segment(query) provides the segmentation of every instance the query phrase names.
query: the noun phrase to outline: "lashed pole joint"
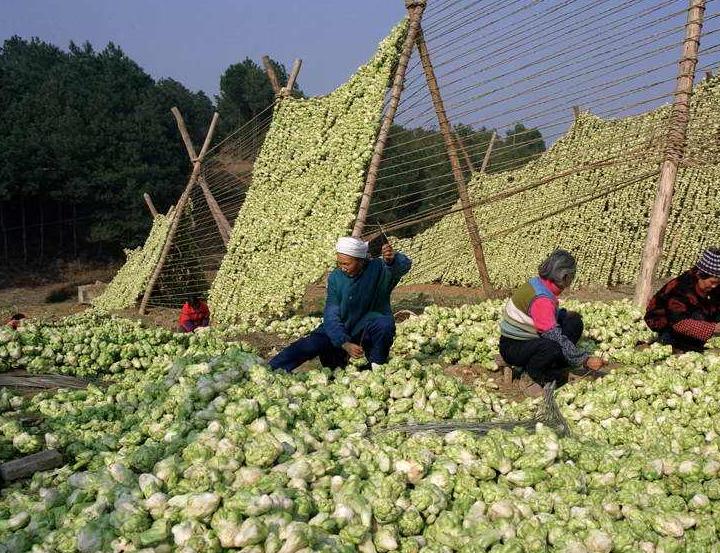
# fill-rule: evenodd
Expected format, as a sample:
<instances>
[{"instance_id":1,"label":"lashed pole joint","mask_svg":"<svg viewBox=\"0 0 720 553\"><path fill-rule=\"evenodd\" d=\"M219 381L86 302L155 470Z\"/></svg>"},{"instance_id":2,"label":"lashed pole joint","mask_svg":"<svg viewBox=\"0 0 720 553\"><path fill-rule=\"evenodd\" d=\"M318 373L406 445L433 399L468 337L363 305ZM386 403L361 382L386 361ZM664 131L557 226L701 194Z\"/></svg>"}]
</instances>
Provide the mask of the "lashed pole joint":
<instances>
[{"instance_id":1,"label":"lashed pole joint","mask_svg":"<svg viewBox=\"0 0 720 553\"><path fill-rule=\"evenodd\" d=\"M212 194L203 175L198 175L198 183L201 187L204 197L218 228L219 233L226 247L231 234L231 227L223 213L218 203ZM176 120L182 138L191 161L194 165L200 161L188 132L183 118L177 107L173 107L171 110Z\"/></svg>"},{"instance_id":2,"label":"lashed pole joint","mask_svg":"<svg viewBox=\"0 0 720 553\"><path fill-rule=\"evenodd\" d=\"M292 96L292 90L295 84L302 65L302 59L296 59L293 64L287 83L285 87L281 87L273 66L269 57L267 55L262 57L263 63L272 87L275 94L276 98L280 99Z\"/></svg>"},{"instance_id":3,"label":"lashed pole joint","mask_svg":"<svg viewBox=\"0 0 720 553\"><path fill-rule=\"evenodd\" d=\"M492 294L492 288L486 264L482 245L477 225L469 198L466 185L455 146L452 136L452 130L447 117L437 81L421 28L416 39L418 49L433 103L444 140L458 190L463 212L483 290L488 296Z\"/></svg>"},{"instance_id":4,"label":"lashed pole joint","mask_svg":"<svg viewBox=\"0 0 720 553\"><path fill-rule=\"evenodd\" d=\"M687 128L690 116L690 102L698 58L699 45L705 7L705 0L690 0L687 23L685 27L685 35L674 99L668 126L667 139L664 159L661 170L642 257L640 272L635 292L635 302L638 307L645 308L652 294L652 283L656 267L662 253L666 229L679 165L684 155Z\"/></svg>"},{"instance_id":5,"label":"lashed pole joint","mask_svg":"<svg viewBox=\"0 0 720 553\"><path fill-rule=\"evenodd\" d=\"M292 94L292 90L295 85L300 70L302 65L302 59L296 59L293 64L290 75L287 82L286 86L281 88L279 92L279 96L283 98L290 97Z\"/></svg>"},{"instance_id":6,"label":"lashed pole joint","mask_svg":"<svg viewBox=\"0 0 720 553\"><path fill-rule=\"evenodd\" d=\"M139 312L142 315L146 313L147 304L156 284L158 278L161 273L168 255L193 186L197 180L201 170L203 161L211 142L215 132L219 115L215 113L212 120L201 151L193 165L193 169L187 185L177 203L167 238L162 249L158 262L146 288L140 307Z\"/></svg>"},{"instance_id":7,"label":"lashed pole joint","mask_svg":"<svg viewBox=\"0 0 720 553\"><path fill-rule=\"evenodd\" d=\"M390 99L379 131L375 146L369 166L362 198L352 233L353 237L360 237L363 232L370 204L378 176L378 172L388 135L398 107L408 65L420 26L420 22L426 5L426 0L412 1L406 0L406 5L409 11L409 27L398 62L392 87Z\"/></svg>"}]
</instances>

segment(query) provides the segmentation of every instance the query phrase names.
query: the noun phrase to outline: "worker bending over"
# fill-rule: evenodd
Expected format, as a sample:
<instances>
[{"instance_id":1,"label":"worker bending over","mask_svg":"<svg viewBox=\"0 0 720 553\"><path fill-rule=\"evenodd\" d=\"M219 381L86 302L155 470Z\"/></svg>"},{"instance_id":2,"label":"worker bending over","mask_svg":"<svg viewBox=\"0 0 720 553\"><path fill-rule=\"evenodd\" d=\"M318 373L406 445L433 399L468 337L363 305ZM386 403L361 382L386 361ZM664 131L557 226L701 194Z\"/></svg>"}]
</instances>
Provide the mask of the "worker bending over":
<instances>
[{"instance_id":1,"label":"worker bending over","mask_svg":"<svg viewBox=\"0 0 720 553\"><path fill-rule=\"evenodd\" d=\"M591 356L577 346L583 331L582 317L559 306L559 295L571 285L576 275L577 267L575 258L567 250L557 249L538 267L538 274L516 290L506 304L501 320L499 350L504 361L511 366L521 367L540 387L554 380L559 386L567 382L570 367L585 367L594 371L604 366L601 357Z\"/></svg>"},{"instance_id":2,"label":"worker bending over","mask_svg":"<svg viewBox=\"0 0 720 553\"><path fill-rule=\"evenodd\" d=\"M720 248L709 248L702 255L696 266L686 271L666 284L653 296L647 307L645 320L648 327L659 334L660 341L682 351L703 351L706 342L714 335L720 335Z\"/></svg>"},{"instance_id":3,"label":"worker bending over","mask_svg":"<svg viewBox=\"0 0 720 553\"><path fill-rule=\"evenodd\" d=\"M379 365L387 362L395 334L395 325L390 302L390 294L400 280L411 269L411 260L402 253L394 252L389 243L382 247L382 259L368 259L368 244L357 238L343 237L336 244L337 268L333 270L328 279L326 301L322 324L308 335L293 343L268 362L272 368L289 371L318 356L323 367L334 368L345 366L349 357L360 358L365 355L370 363Z\"/></svg>"},{"instance_id":4,"label":"worker bending over","mask_svg":"<svg viewBox=\"0 0 720 553\"><path fill-rule=\"evenodd\" d=\"M179 319L179 332L194 332L197 328L209 326L210 312L206 302L193 295L183 306Z\"/></svg>"}]
</instances>

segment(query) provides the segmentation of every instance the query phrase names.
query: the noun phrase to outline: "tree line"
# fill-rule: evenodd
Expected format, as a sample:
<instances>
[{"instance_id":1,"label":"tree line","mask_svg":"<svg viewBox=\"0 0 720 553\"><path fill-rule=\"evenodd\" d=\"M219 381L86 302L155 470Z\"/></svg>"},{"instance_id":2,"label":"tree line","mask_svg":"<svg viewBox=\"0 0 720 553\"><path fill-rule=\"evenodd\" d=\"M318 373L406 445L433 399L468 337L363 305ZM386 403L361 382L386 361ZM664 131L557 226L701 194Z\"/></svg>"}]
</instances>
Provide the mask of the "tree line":
<instances>
[{"instance_id":1,"label":"tree line","mask_svg":"<svg viewBox=\"0 0 720 553\"><path fill-rule=\"evenodd\" d=\"M112 42L101 50L73 43L65 50L36 38L28 40L16 36L6 40L0 49L0 104L4 109L0 122L0 261L38 265L49 259L86 257L95 259L120 256L123 248L141 245L152 223L141 194L148 192L162 213L176 201L185 186L191 164L169 108L179 107L195 146L202 144L214 110L220 113L220 122L216 136L219 141L261 113L274 101L275 94L264 70L250 58L229 66L220 78L220 93L212 99L202 91L192 92L175 79L154 79ZM421 159L444 146L438 133L431 130L394 128L390 146L413 170L396 170L389 161L380 172L384 176L375 201L387 200L393 194L417 192L421 201L393 207L377 217L380 222L396 220L433 207L439 200L430 192L440 181L447 182L448 164L424 167ZM478 167L491 131L461 126L455 128ZM529 153L517 147L491 158L489 171L512 167L512 159L503 159L503 154L519 161ZM507 141L533 131L539 139L527 147L544 149L539 132L519 126L503 140ZM287 71L283 65L271 60L281 86L287 83ZM303 96L296 84L294 95Z\"/></svg>"}]
</instances>

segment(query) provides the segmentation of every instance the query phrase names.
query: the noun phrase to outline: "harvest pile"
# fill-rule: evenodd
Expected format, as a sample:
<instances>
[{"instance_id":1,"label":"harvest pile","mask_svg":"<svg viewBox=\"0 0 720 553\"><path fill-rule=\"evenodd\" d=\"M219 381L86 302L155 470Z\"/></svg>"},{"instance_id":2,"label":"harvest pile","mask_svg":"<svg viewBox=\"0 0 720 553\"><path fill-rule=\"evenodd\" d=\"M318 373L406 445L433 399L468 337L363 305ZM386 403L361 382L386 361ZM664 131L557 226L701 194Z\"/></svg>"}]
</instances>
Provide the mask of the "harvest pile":
<instances>
[{"instance_id":1,"label":"harvest pile","mask_svg":"<svg viewBox=\"0 0 720 553\"><path fill-rule=\"evenodd\" d=\"M209 302L214 321L231 324L243 315L281 313L301 298L309 284L321 278L326 268L332 264L334 241L344 233L354 218L359 197L363 189L366 168L371 156L382 113L386 91L393 74L407 27L406 19L382 41L375 56L344 84L324 98L285 99L276 105L272 123L254 165L252 184L235 223L227 251L209 294Z\"/></svg>"},{"instance_id":2,"label":"harvest pile","mask_svg":"<svg viewBox=\"0 0 720 553\"><path fill-rule=\"evenodd\" d=\"M99 313L94 309L81 314L68 317L57 323L30 323L17 330L0 330L0 372L15 369L24 369L34 373L51 373L68 374L83 378L104 376L121 373L127 369L145 369L158 364L163 365L189 352L222 353L228 346L224 336L218 332L199 332L192 334L176 334L162 328L149 329L140 322Z\"/></svg>"},{"instance_id":3,"label":"harvest pile","mask_svg":"<svg viewBox=\"0 0 720 553\"><path fill-rule=\"evenodd\" d=\"M129 368L113 375L111 385L21 399L0 393L0 454L31 452L46 446L60 448L70 464L4 490L0 502L0 552L141 551L145 553L242 551L246 553L332 551L393 551L439 553L567 551L575 553L717 551L720 514L720 414L720 357L713 353L672 356L664 350L657 360L630 356L614 374L599 381L584 381L560 390L555 397L574 435L562 438L540 425L535 433L491 431L485 438L460 430L444 436L428 433L409 435L380 429L412 421L459 419L483 421L532 417L538 401L510 404L483 381L471 389L442 374L440 367L429 362L437 355L479 355L492 350L499 302L455 309L428 308L424 314L400 324L395 358L388 365L367 372L315 370L293 375L273 372L252 354L228 345L220 356L195 349L174 363L153 362L144 369ZM611 357L631 353L635 342L651 338L628 302L567 305L585 313L589 346ZM35 427L23 427L14 421L19 411L44 417ZM275 327L290 334L316 321L297 319ZM481 345L479 354L468 341L453 342L470 334Z\"/></svg>"},{"instance_id":4,"label":"harvest pile","mask_svg":"<svg viewBox=\"0 0 720 553\"><path fill-rule=\"evenodd\" d=\"M649 215L655 195L658 168L663 154L669 107L665 106L641 116L606 121L584 112L564 136L539 158L515 171L491 174L475 174L469 186L471 197L477 201L497 193L534 184L567 171L576 170L574 174L553 180L506 199L475 208L474 213L482 236L491 238L483 243L491 280L498 287L512 287L519 285L524 275L533 273L543 256L560 246L572 251L578 258L578 284L632 284L636 281ZM704 247L720 243L720 229L717 224L720 202L720 169L717 137L720 132L720 76L697 85L692 99L685 167L680 170L671 209L664 250L657 275L674 275L693 265ZM413 258L414 270L404 279L406 283L439 282L450 284L479 284L479 279L462 212L456 212L445 217L420 235L397 242L397 248ZM604 195L558 214L551 213L596 195ZM587 164L610 160L614 165L583 169ZM517 225L523 228L492 239L493 234L510 230Z\"/></svg>"},{"instance_id":5,"label":"harvest pile","mask_svg":"<svg viewBox=\"0 0 720 553\"><path fill-rule=\"evenodd\" d=\"M142 296L160 258L161 253L168 236L174 214L167 216L160 214L154 218L152 227L144 245L133 250L125 250L127 261L111 281L103 294L92 301L93 306L103 310L118 310L133 306L138 298ZM165 267L156 284L156 294L162 295L165 303L171 298L180 305L187 299L181 292L186 289L204 289L198 284L204 281L204 276L200 266L196 246L190 238L189 228L192 223L192 206L189 205L176 233L176 243L181 244L181 248L171 248Z\"/></svg>"}]
</instances>

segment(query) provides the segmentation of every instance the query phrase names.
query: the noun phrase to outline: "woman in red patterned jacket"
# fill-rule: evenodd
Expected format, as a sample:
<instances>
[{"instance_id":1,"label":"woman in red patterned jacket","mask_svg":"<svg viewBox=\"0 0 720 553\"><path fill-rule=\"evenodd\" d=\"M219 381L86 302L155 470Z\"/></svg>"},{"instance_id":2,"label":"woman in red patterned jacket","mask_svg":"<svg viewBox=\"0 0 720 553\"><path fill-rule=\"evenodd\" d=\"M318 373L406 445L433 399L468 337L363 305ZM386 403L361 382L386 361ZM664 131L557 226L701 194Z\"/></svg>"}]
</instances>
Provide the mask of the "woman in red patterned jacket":
<instances>
[{"instance_id":1,"label":"woman in red patterned jacket","mask_svg":"<svg viewBox=\"0 0 720 553\"><path fill-rule=\"evenodd\" d=\"M645 319L648 326L659 334L660 341L682 351L703 351L705 343L714 335L720 334L720 248L710 248L704 252L696 266L670 281L654 295L648 304Z\"/></svg>"},{"instance_id":2,"label":"woman in red patterned jacket","mask_svg":"<svg viewBox=\"0 0 720 553\"><path fill-rule=\"evenodd\" d=\"M193 296L184 304L180 315L179 322L180 332L192 332L200 327L207 327L209 324L210 312L206 303L195 296Z\"/></svg>"}]
</instances>

